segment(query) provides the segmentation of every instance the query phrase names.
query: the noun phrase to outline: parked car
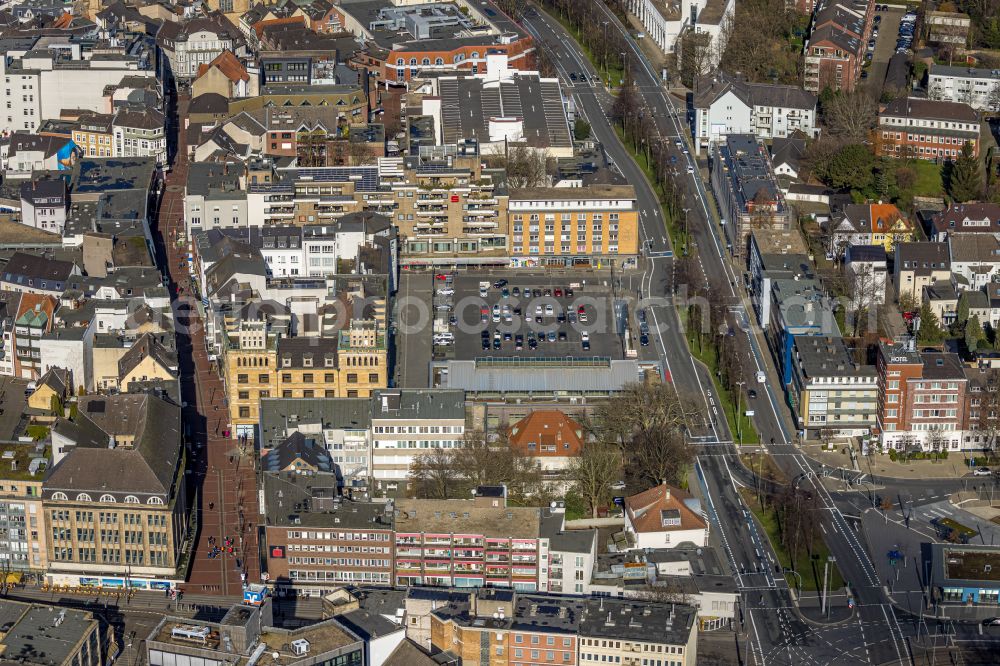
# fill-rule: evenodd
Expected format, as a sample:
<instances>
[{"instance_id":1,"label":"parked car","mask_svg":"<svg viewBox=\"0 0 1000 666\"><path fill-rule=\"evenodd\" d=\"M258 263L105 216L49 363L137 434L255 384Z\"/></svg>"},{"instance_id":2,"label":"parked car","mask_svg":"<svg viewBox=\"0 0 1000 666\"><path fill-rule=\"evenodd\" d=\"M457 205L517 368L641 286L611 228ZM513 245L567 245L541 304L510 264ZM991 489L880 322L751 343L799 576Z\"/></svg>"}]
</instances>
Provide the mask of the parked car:
<instances>
[{"instance_id":1,"label":"parked car","mask_svg":"<svg viewBox=\"0 0 1000 666\"><path fill-rule=\"evenodd\" d=\"M495 281L493 285L494 289L500 289L504 287L509 284L508 280L504 279L500 279L496 281Z\"/></svg>"},{"instance_id":2,"label":"parked car","mask_svg":"<svg viewBox=\"0 0 1000 666\"><path fill-rule=\"evenodd\" d=\"M455 290L451 288L443 288L436 291L437 295L442 296L450 296L455 294Z\"/></svg>"},{"instance_id":3,"label":"parked car","mask_svg":"<svg viewBox=\"0 0 1000 666\"><path fill-rule=\"evenodd\" d=\"M515 297L520 297L521 293L519 287L516 286L512 288L512 295Z\"/></svg>"},{"instance_id":4,"label":"parked car","mask_svg":"<svg viewBox=\"0 0 1000 666\"><path fill-rule=\"evenodd\" d=\"M991 470L986 467L980 467L975 469L973 473L976 476L991 476Z\"/></svg>"},{"instance_id":5,"label":"parked car","mask_svg":"<svg viewBox=\"0 0 1000 666\"><path fill-rule=\"evenodd\" d=\"M643 334L641 335L640 336L640 345L644 347L649 345L649 338L648 334Z\"/></svg>"},{"instance_id":6,"label":"parked car","mask_svg":"<svg viewBox=\"0 0 1000 666\"><path fill-rule=\"evenodd\" d=\"M623 490L627 487L624 481L617 481L611 484L611 489L614 490Z\"/></svg>"},{"instance_id":7,"label":"parked car","mask_svg":"<svg viewBox=\"0 0 1000 666\"><path fill-rule=\"evenodd\" d=\"M560 330L558 334L558 340L561 341L566 341L567 339L567 335L565 331Z\"/></svg>"}]
</instances>

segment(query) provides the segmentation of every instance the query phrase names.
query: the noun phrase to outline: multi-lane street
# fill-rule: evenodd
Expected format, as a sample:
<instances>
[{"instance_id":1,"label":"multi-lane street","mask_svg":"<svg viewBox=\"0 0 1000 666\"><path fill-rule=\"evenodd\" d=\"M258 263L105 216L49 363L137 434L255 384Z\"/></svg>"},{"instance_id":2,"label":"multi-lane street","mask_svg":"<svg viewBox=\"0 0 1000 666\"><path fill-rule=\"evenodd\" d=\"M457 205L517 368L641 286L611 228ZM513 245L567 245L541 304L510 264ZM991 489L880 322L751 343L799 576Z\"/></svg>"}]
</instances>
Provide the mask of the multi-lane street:
<instances>
[{"instance_id":1,"label":"multi-lane street","mask_svg":"<svg viewBox=\"0 0 1000 666\"><path fill-rule=\"evenodd\" d=\"M710 517L743 592L743 618L751 648L745 658L748 663L912 663L911 639L922 631L912 617L894 606L864 544L856 509L870 497L864 486L827 489L820 466L800 452L781 395L769 385L762 386L753 419L769 454L788 477L817 495L820 507L819 519L825 540L849 589L841 593L841 604L848 594L855 606L850 620L827 626L808 621L797 610L783 575L774 576L775 557L765 537L759 532L737 490L737 482L748 479L733 447L726 423L715 403L711 382L704 368L693 361L680 327L677 312L663 297L671 292L671 257L657 198L607 120L613 98L599 83L600 77L559 23L542 11L527 10L522 20L525 27L549 54L578 111L584 115L618 171L636 188L641 211L641 232L650 249L642 296L650 299L656 346L679 392L699 396L710 419L690 424L694 441L699 444L698 474ZM712 214L713 202L706 191L694 155L675 144L688 145L685 104L668 93L650 63L613 12L599 2L612 29L620 31L629 47L627 57L641 103L679 163L676 179L684 194L688 227L713 298L721 298L733 310L733 329L750 328L739 340L746 361L745 376L752 376L769 366L765 345L754 326L746 327L749 309L737 275L743 271L733 266ZM928 483L879 479L888 492L918 491ZM952 629L961 639L980 640L975 627ZM959 488L960 482L943 481L933 484L939 495ZM587 82L572 81L571 73L586 73Z\"/></svg>"}]
</instances>

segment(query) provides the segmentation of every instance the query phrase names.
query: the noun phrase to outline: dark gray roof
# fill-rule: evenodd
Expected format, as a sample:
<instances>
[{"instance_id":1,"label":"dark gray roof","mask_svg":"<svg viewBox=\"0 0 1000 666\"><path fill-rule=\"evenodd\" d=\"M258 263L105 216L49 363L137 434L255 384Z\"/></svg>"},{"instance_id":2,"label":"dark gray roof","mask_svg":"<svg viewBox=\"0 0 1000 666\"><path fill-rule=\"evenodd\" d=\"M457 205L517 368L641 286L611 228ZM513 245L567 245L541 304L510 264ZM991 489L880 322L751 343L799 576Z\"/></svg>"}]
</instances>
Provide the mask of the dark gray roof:
<instances>
[{"instance_id":1,"label":"dark gray roof","mask_svg":"<svg viewBox=\"0 0 1000 666\"><path fill-rule=\"evenodd\" d=\"M64 206L66 201L66 194L67 188L66 183L63 179L42 178L35 180L27 181L21 184L20 189L20 193L21 199L33 203L43 201L47 203L56 200L55 204L50 203L49 205Z\"/></svg>"},{"instance_id":2,"label":"dark gray roof","mask_svg":"<svg viewBox=\"0 0 1000 666\"><path fill-rule=\"evenodd\" d=\"M576 553L591 553L594 549L594 543L597 536L597 530L592 529L572 530L564 530L565 513L556 512L543 508L540 523L540 537L549 539L549 551Z\"/></svg>"},{"instance_id":3,"label":"dark gray roof","mask_svg":"<svg viewBox=\"0 0 1000 666\"><path fill-rule=\"evenodd\" d=\"M687 645L696 624L697 608L683 604L663 604L637 600L604 598L587 600L579 625L580 637L629 640L668 645Z\"/></svg>"},{"instance_id":4,"label":"dark gray roof","mask_svg":"<svg viewBox=\"0 0 1000 666\"><path fill-rule=\"evenodd\" d=\"M879 245L850 245L846 251L846 260L848 263L853 262L886 262L886 252L884 247Z\"/></svg>"},{"instance_id":5,"label":"dark gray roof","mask_svg":"<svg viewBox=\"0 0 1000 666\"><path fill-rule=\"evenodd\" d=\"M77 661L75 655L80 645L91 632L100 633L100 624L92 613L65 607L29 604L4 599L0 604L0 621L5 629L0 643L4 663L43 666L59 666Z\"/></svg>"},{"instance_id":6,"label":"dark gray roof","mask_svg":"<svg viewBox=\"0 0 1000 666\"><path fill-rule=\"evenodd\" d=\"M294 432L264 456L261 461L261 468L267 472L277 473L285 470L297 460L301 460L306 464L322 472L334 473L334 465L329 453L322 444L311 437L308 438L300 432Z\"/></svg>"},{"instance_id":7,"label":"dark gray roof","mask_svg":"<svg viewBox=\"0 0 1000 666\"><path fill-rule=\"evenodd\" d=\"M897 98L889 103L879 115L881 117L888 116L955 121L969 123L975 123L978 119L977 112L966 103L935 100L912 97ZM938 130L927 130L936 134Z\"/></svg>"},{"instance_id":8,"label":"dark gray roof","mask_svg":"<svg viewBox=\"0 0 1000 666\"><path fill-rule=\"evenodd\" d=\"M391 511L387 513L387 504L379 502L358 502L341 498L338 493L338 479L336 475L323 473L306 475L288 472L279 474L267 473L262 474L266 511L265 519L267 525L281 526L324 527L331 528L393 530L393 517Z\"/></svg>"},{"instance_id":9,"label":"dark gray roof","mask_svg":"<svg viewBox=\"0 0 1000 666\"><path fill-rule=\"evenodd\" d=\"M429 389L385 389L373 393L371 419L397 419L456 420L465 418L465 396L463 390Z\"/></svg>"},{"instance_id":10,"label":"dark gray roof","mask_svg":"<svg viewBox=\"0 0 1000 666\"><path fill-rule=\"evenodd\" d=\"M180 407L148 394L137 395L120 394L104 396L95 395L80 397L77 417L70 423L63 419L56 423L68 426L62 431L77 435L77 446L71 448L63 459L53 467L44 484L46 498L54 491L75 492L88 492L92 494L135 495L142 501L149 496L158 496L166 502L171 494L181 456L182 444ZM133 441L132 445L107 446L116 435Z\"/></svg>"},{"instance_id":11,"label":"dark gray roof","mask_svg":"<svg viewBox=\"0 0 1000 666\"><path fill-rule=\"evenodd\" d=\"M338 342L337 338L319 337L297 337L279 339L277 352L279 368L305 369L312 368L317 373L322 373L325 368L332 372L336 367ZM333 365L327 365L327 359L331 359ZM309 366L305 363L309 361Z\"/></svg>"},{"instance_id":12,"label":"dark gray roof","mask_svg":"<svg viewBox=\"0 0 1000 666\"><path fill-rule=\"evenodd\" d=\"M380 615L372 613L365 609L359 609L337 616L338 621L367 642L398 632L405 631L402 626L388 620Z\"/></svg>"},{"instance_id":13,"label":"dark gray roof","mask_svg":"<svg viewBox=\"0 0 1000 666\"><path fill-rule=\"evenodd\" d=\"M330 399L312 398L269 398L260 401L260 419L261 445L266 448L274 446L285 439L286 433L294 431L299 427L320 425L323 430L339 429L352 430L368 430L370 423L371 407L369 398L334 398Z\"/></svg>"},{"instance_id":14,"label":"dark gray roof","mask_svg":"<svg viewBox=\"0 0 1000 666\"><path fill-rule=\"evenodd\" d=\"M151 357L162 367L175 373L178 366L176 354L161 343L154 335L147 333L139 337L120 359L118 365L120 378L127 374L146 358Z\"/></svg>"},{"instance_id":15,"label":"dark gray roof","mask_svg":"<svg viewBox=\"0 0 1000 666\"><path fill-rule=\"evenodd\" d=\"M902 270L912 270L920 274L929 274L933 271L940 270L946 270L950 267L949 244L937 242L902 242L895 245L895 272Z\"/></svg>"},{"instance_id":16,"label":"dark gray roof","mask_svg":"<svg viewBox=\"0 0 1000 666\"><path fill-rule=\"evenodd\" d=\"M68 279L76 266L71 262L57 260L17 251L7 262L3 269L3 277L4 281L21 284L17 277L56 281L62 283Z\"/></svg>"},{"instance_id":17,"label":"dark gray roof","mask_svg":"<svg viewBox=\"0 0 1000 666\"><path fill-rule=\"evenodd\" d=\"M729 91L731 91L748 106L762 106L803 109L815 109L817 104L817 96L797 86L756 83L752 83L722 71L716 71L701 78L694 104L696 108L706 108Z\"/></svg>"},{"instance_id":18,"label":"dark gray roof","mask_svg":"<svg viewBox=\"0 0 1000 666\"><path fill-rule=\"evenodd\" d=\"M452 144L464 139L476 139L483 143L490 142L489 122L492 117L511 117L523 119L523 137L529 146L540 148L555 147L571 147L572 141L562 102L562 97L558 81L540 79L537 75L520 74L509 80L490 85L477 78L453 78L439 80L439 90L442 101L442 124L445 144Z\"/></svg>"}]
</instances>

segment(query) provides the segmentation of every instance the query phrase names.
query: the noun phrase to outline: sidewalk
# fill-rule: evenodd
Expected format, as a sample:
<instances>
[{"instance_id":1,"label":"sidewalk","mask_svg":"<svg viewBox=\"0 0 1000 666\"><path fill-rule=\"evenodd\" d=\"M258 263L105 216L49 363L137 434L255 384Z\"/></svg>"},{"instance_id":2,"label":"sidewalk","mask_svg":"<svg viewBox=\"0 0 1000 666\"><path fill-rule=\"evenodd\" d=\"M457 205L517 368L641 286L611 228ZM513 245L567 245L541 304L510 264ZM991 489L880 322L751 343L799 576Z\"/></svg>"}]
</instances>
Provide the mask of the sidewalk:
<instances>
[{"instance_id":1,"label":"sidewalk","mask_svg":"<svg viewBox=\"0 0 1000 666\"><path fill-rule=\"evenodd\" d=\"M881 476L899 479L954 479L966 477L970 472L967 457L961 452L952 452L947 460L912 460L905 463L892 461L888 455L878 454L871 456L857 456L857 471L877 477ZM803 443L800 447L803 453L814 460L832 468L854 470L849 454L842 453L849 444L836 444L833 451L823 449L821 443Z\"/></svg>"}]
</instances>

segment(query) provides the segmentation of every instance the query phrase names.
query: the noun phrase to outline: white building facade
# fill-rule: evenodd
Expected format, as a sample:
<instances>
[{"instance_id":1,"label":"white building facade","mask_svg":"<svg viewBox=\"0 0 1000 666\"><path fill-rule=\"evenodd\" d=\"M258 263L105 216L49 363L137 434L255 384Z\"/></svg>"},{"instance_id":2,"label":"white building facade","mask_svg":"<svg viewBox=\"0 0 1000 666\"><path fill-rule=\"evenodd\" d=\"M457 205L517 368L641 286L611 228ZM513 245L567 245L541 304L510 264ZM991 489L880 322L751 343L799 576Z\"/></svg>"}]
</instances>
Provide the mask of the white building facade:
<instances>
[{"instance_id":1,"label":"white building facade","mask_svg":"<svg viewBox=\"0 0 1000 666\"><path fill-rule=\"evenodd\" d=\"M931 64L928 75L928 94L931 99L965 103L977 110L995 112L1000 110L1000 70L962 67Z\"/></svg>"}]
</instances>

